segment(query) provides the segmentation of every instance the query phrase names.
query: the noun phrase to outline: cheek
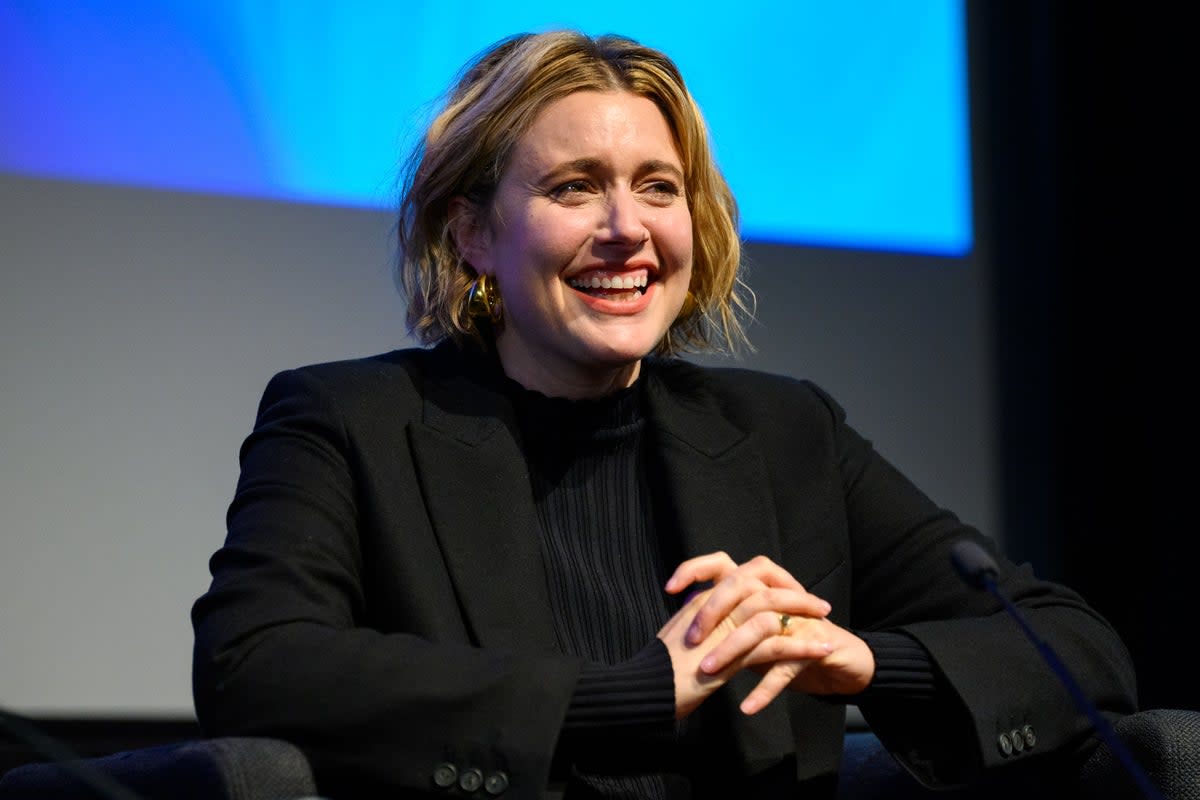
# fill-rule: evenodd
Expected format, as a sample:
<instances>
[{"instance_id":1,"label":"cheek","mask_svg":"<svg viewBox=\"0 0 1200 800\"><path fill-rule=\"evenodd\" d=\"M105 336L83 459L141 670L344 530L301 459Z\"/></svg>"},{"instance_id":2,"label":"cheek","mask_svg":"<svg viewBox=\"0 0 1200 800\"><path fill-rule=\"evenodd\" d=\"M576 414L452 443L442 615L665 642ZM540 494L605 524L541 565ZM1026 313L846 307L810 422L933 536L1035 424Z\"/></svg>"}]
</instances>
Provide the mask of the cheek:
<instances>
[{"instance_id":1,"label":"cheek","mask_svg":"<svg viewBox=\"0 0 1200 800\"><path fill-rule=\"evenodd\" d=\"M679 267L690 269L693 260L694 240L690 214L685 211L678 218L670 220L668 225L664 232L665 244L669 251L668 255Z\"/></svg>"},{"instance_id":2,"label":"cheek","mask_svg":"<svg viewBox=\"0 0 1200 800\"><path fill-rule=\"evenodd\" d=\"M662 235L667 236L676 241L690 240L693 220L689 205L685 201L665 209L656 221Z\"/></svg>"},{"instance_id":3,"label":"cheek","mask_svg":"<svg viewBox=\"0 0 1200 800\"><path fill-rule=\"evenodd\" d=\"M544 217L532 216L524 221L515 255L522 261L525 269L546 277L555 276L570 265L586 246L591 228L587 222L567 215Z\"/></svg>"}]
</instances>

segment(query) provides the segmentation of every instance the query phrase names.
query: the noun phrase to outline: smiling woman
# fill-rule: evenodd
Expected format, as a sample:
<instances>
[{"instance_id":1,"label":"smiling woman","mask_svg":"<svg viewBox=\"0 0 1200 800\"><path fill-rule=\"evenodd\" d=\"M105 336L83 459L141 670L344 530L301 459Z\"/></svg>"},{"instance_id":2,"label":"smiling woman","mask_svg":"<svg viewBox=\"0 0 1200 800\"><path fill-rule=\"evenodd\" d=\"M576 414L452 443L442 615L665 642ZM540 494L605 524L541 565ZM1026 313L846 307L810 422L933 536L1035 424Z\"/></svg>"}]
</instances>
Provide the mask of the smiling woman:
<instances>
[{"instance_id":1,"label":"smiling woman","mask_svg":"<svg viewBox=\"0 0 1200 800\"><path fill-rule=\"evenodd\" d=\"M409 327L426 343L481 336L463 301L476 277L495 271L471 263L469 250L504 236L506 227L527 225L530 215L551 204L580 213L555 219L577 233L585 226L593 247L604 245L584 263L667 259L663 266L691 266L682 308L645 352L675 353L688 348L731 350L746 342L740 319L748 310L737 276L741 261L736 202L712 157L705 123L677 68L665 55L617 36L598 39L551 34L507 39L480 56L459 82L410 164L400 222L401 284L409 302ZM672 252L655 254L652 240L645 248L613 247L629 236L650 238L659 228ZM691 254L684 259L667 229L682 219L689 216ZM565 232L539 234L557 247L569 246ZM521 200L523 216L509 218ZM487 258L487 248L475 252L475 259Z\"/></svg>"},{"instance_id":2,"label":"smiling woman","mask_svg":"<svg viewBox=\"0 0 1200 800\"><path fill-rule=\"evenodd\" d=\"M323 793L337 798L458 791L525 798L833 797L847 702L858 705L878 735L921 781L941 787L991 779L1035 752L1067 758L1088 741L1089 726L995 602L963 586L946 567L952 547L966 539L996 552L989 540L931 502L854 431L833 399L810 383L745 370L700 368L676 357L685 350L732 348L742 340L736 205L710 154L704 122L677 69L665 55L625 38L558 32L505 39L467 67L412 161L400 217L401 277L411 329L428 347L286 371L270 380L243 456L225 544L211 559L212 587L195 603L194 701L208 734L270 734L304 749ZM1038 579L997 555L997 584L1024 612L1101 707L1115 714L1134 710L1132 666L1114 631L1071 590Z\"/></svg>"},{"instance_id":3,"label":"smiling woman","mask_svg":"<svg viewBox=\"0 0 1200 800\"><path fill-rule=\"evenodd\" d=\"M467 263L479 274L495 275L506 312L495 333L495 344L507 374L526 387L550 395L576 398L600 396L631 385L638 375L641 358L657 346L682 309L692 273L692 227L680 156L665 118L651 100L625 92L582 92L570 94L547 106L518 141L491 202L484 208L460 199L455 205L455 239Z\"/></svg>"}]
</instances>

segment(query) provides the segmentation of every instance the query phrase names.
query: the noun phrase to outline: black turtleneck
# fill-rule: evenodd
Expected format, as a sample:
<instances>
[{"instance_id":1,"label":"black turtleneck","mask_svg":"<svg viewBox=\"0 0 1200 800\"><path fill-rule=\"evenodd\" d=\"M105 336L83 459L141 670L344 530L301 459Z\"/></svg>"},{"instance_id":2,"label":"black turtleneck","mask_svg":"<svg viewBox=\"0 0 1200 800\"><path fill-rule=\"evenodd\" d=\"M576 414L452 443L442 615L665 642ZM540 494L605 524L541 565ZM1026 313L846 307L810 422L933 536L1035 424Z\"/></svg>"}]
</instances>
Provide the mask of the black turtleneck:
<instances>
[{"instance_id":1,"label":"black turtleneck","mask_svg":"<svg viewBox=\"0 0 1200 800\"><path fill-rule=\"evenodd\" d=\"M557 756L571 764L587 760L597 733L603 732L606 743L621 742L633 761L647 762L647 747L657 751L664 761L674 739L674 680L669 654L655 634L672 613L662 588L668 574L656 531L644 471L645 422L641 410L640 383L603 398L576 401L547 397L509 382L529 471L556 634L560 649L585 660L566 718ZM673 796L660 778L629 776L618 781L590 778L590 788L604 796Z\"/></svg>"}]
</instances>

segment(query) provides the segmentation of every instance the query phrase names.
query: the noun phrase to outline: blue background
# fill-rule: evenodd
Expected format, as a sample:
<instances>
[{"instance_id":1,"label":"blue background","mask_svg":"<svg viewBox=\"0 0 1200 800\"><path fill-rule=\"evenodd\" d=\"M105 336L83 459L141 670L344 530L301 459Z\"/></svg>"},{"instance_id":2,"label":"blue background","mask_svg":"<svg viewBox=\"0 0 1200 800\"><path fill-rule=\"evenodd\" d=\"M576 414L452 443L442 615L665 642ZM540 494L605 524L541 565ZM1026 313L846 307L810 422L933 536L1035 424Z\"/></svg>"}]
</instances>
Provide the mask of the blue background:
<instances>
[{"instance_id":1,"label":"blue background","mask_svg":"<svg viewBox=\"0 0 1200 800\"><path fill-rule=\"evenodd\" d=\"M964 256L973 246L964 8L961 0L906 2L789 3L741 2L707 9L663 3L604 3L586 9L533 1L522 5L236 0L117 0L61 2L10 0L0 10L0 170L17 174L364 207L392 207L400 164L442 92L465 61L492 42L514 32L572 26L590 33L620 32L669 53L681 67L712 128L717 157L740 202L746 239L822 246Z\"/></svg>"}]
</instances>

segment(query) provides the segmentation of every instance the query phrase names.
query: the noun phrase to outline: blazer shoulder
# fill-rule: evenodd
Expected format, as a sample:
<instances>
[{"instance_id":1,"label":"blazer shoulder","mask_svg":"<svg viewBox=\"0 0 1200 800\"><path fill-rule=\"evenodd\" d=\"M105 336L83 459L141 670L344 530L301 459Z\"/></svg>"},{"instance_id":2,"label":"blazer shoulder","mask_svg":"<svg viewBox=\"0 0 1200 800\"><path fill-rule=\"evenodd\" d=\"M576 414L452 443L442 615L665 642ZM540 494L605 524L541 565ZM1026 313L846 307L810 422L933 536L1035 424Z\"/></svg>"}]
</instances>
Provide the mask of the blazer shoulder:
<instances>
[{"instance_id":1,"label":"blazer shoulder","mask_svg":"<svg viewBox=\"0 0 1200 800\"><path fill-rule=\"evenodd\" d=\"M654 361L654 371L669 391L696 404L713 404L725 415L735 420L772 420L784 415L793 419L800 417L840 424L845 418L845 411L827 392L811 380L746 368L705 366L678 359L662 359Z\"/></svg>"},{"instance_id":2,"label":"blazer shoulder","mask_svg":"<svg viewBox=\"0 0 1200 800\"><path fill-rule=\"evenodd\" d=\"M407 348L394 350L374 355L363 357L306 364L283 371L303 374L326 385L332 390L349 390L361 384L387 380L415 380L417 375L425 371L425 363L430 360L432 351L422 348Z\"/></svg>"},{"instance_id":3,"label":"blazer shoulder","mask_svg":"<svg viewBox=\"0 0 1200 800\"><path fill-rule=\"evenodd\" d=\"M335 407L348 414L370 413L381 408L393 409L397 417L419 413L426 378L436 357L432 350L420 348L400 349L365 357L307 364L278 372L270 379L264 392L260 413L267 406L284 398L305 396L322 406Z\"/></svg>"}]
</instances>

